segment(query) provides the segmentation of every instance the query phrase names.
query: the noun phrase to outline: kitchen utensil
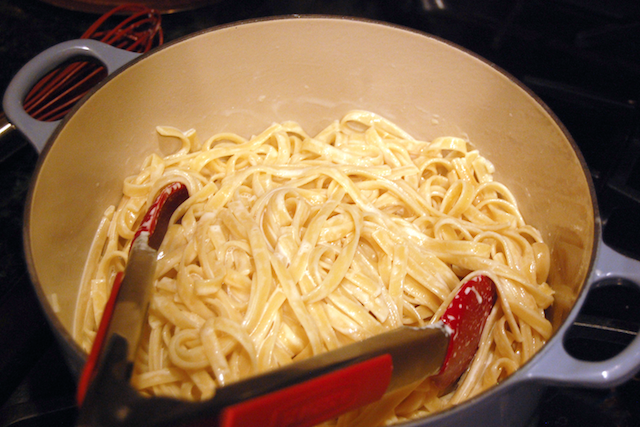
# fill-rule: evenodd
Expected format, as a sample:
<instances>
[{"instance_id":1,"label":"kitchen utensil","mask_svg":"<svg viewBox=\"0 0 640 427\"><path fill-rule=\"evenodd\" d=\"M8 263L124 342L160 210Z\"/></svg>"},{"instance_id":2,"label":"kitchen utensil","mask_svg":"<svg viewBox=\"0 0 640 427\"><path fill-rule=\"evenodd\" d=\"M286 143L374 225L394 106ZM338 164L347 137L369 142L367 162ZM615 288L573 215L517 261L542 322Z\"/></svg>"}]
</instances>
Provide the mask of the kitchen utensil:
<instances>
[{"instance_id":1,"label":"kitchen utensil","mask_svg":"<svg viewBox=\"0 0 640 427\"><path fill-rule=\"evenodd\" d=\"M49 122L60 120L87 92L107 75L105 68L99 63L88 61L78 61L54 69L41 78L29 91L23 101L23 108L29 115L38 120ZM161 15L156 11L139 4L124 4L110 10L93 23L80 38L98 40L124 50L132 52L143 53L163 43L163 34L161 26ZM15 129L0 111L0 138ZM115 25L111 22L115 19L120 21ZM9 148L3 151L10 152Z\"/></svg>"},{"instance_id":2,"label":"kitchen utensil","mask_svg":"<svg viewBox=\"0 0 640 427\"><path fill-rule=\"evenodd\" d=\"M102 13L112 8L128 2L128 0L42 0L45 2L60 7L68 9L94 13ZM138 0L138 3L154 9L162 13L170 13L199 8L211 4L219 2L221 0Z\"/></svg>"},{"instance_id":3,"label":"kitchen utensil","mask_svg":"<svg viewBox=\"0 0 640 427\"><path fill-rule=\"evenodd\" d=\"M567 132L545 105L516 80L489 63L442 40L396 26L346 18L292 17L226 25L179 40L135 60L103 82L59 127L42 128L40 121L34 127L16 106L23 80L34 81L40 74L36 65L60 60L71 50L92 55L105 63L111 71L129 60L108 47L86 41L56 47L25 66L5 95L5 110L28 138L45 146L32 185L25 214L25 246L31 277L42 304L60 340L72 370L79 371L87 358L72 338L74 309L79 298L78 284L90 243L104 208L120 199L122 180L134 172L149 153L167 150L167 142L155 135L155 126L170 125L182 129L196 128L201 136L231 130L250 137L276 121L297 120L311 135L351 109L369 109L389 118L419 139L428 140L444 135L467 137L496 166L497 178L512 190L527 222L539 228L551 251L550 285L557 291L556 302L548 314L554 326L554 335L526 364L497 386L442 413L405 423L411 426L518 426L527 422L546 384L607 388L628 381L638 370L640 339L634 339L629 347L615 357L599 363L576 360L564 350L563 341L591 289L604 278L619 277L640 285L640 267L637 262L614 252L601 241L601 226L592 183L580 154ZM54 311L47 299L55 297L60 310Z\"/></svg>"},{"instance_id":4,"label":"kitchen utensil","mask_svg":"<svg viewBox=\"0 0 640 427\"><path fill-rule=\"evenodd\" d=\"M424 327L402 327L373 337L218 389L211 400L200 403L191 403L163 398L147 398L137 395L129 384L139 335L144 319L143 294L148 292L153 278L156 252L148 246L145 233L135 239L121 287L115 287L106 309L88 362L81 377L79 389L80 410L79 426L118 426L155 427L165 425L200 424L205 418L211 424L231 427L272 426L309 427L380 399L383 395L431 376L431 382L444 391L461 376L475 355L485 323L495 302L495 284L486 276L474 276L461 285L438 322ZM93 361L104 351L94 380L87 386L95 366ZM177 204L158 208L169 215ZM160 238L161 232L151 232L151 238ZM125 308L119 307L123 300L127 302ZM123 292L134 297L122 298ZM149 212L146 218L152 218L155 213ZM178 191L176 186L168 191Z\"/></svg>"},{"instance_id":5,"label":"kitchen utensil","mask_svg":"<svg viewBox=\"0 0 640 427\"><path fill-rule=\"evenodd\" d=\"M117 334L126 340L128 345L127 362L133 364L135 355L146 314L155 272L157 253L173 213L181 203L188 198L188 190L184 184L174 183L163 188L150 207L139 227L132 242L126 271L117 275L102 317L92 349L79 381L77 396L81 404L97 367L99 358L105 344L110 336Z\"/></svg>"}]
</instances>

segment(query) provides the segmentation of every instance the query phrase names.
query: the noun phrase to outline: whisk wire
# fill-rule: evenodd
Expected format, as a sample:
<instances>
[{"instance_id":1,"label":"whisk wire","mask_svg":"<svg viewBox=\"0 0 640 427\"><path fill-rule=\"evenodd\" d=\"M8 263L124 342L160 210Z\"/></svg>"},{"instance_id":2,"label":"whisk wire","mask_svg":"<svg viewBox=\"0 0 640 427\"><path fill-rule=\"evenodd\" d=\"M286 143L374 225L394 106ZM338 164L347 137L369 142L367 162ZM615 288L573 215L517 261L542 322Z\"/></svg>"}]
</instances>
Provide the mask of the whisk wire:
<instances>
[{"instance_id":1,"label":"whisk wire","mask_svg":"<svg viewBox=\"0 0 640 427\"><path fill-rule=\"evenodd\" d=\"M41 79L35 84L26 97L23 104L25 111L38 120L47 121L53 121L61 119L69 110L79 100L96 84L106 76L106 71L104 67L94 62L81 60L56 68ZM90 26L81 37L94 39L128 51L143 53L164 42L161 24L161 16L158 12L143 5L135 4L124 4L113 9L103 15ZM125 14L129 14L112 28L104 28L110 19Z\"/></svg>"}]
</instances>

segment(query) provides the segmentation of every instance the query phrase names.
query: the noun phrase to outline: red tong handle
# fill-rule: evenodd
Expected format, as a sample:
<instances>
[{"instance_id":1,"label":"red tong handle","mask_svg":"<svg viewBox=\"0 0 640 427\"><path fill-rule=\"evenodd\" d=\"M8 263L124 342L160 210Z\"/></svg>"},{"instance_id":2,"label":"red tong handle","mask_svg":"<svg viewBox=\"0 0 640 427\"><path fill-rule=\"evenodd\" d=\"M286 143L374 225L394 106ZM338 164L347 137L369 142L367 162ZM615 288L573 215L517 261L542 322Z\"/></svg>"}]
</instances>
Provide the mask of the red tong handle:
<instances>
[{"instance_id":1,"label":"red tong handle","mask_svg":"<svg viewBox=\"0 0 640 427\"><path fill-rule=\"evenodd\" d=\"M177 207L188 198L188 190L184 184L176 182L167 186L162 189L145 215L134 237L134 241L144 232L149 233L148 244L152 249L158 249L167 230L170 218ZM121 272L116 275L109 299L105 307L101 321L89 355L80 377L78 385L76 398L79 405L82 405L85 396L97 368L99 359L104 347L108 329L116 303L124 274Z\"/></svg>"},{"instance_id":2,"label":"red tong handle","mask_svg":"<svg viewBox=\"0 0 640 427\"><path fill-rule=\"evenodd\" d=\"M227 407L222 411L219 427L248 427L260 425L266 427L309 427L380 399L386 392L390 382L393 369L393 359L387 353L284 389ZM485 323L495 303L496 296L494 282L486 276L480 275L470 279L462 285L440 319L451 331L447 352L440 371L431 378L435 385L442 389L446 389L457 380L468 367L477 351Z\"/></svg>"},{"instance_id":3,"label":"red tong handle","mask_svg":"<svg viewBox=\"0 0 640 427\"><path fill-rule=\"evenodd\" d=\"M112 316L120 286L122 282L123 273L121 272L116 275L109 299L105 307L101 321L89 355L80 377L77 388L76 398L78 405L82 405L85 396L90 383L93 378L96 368L104 343L110 320Z\"/></svg>"},{"instance_id":4,"label":"red tong handle","mask_svg":"<svg viewBox=\"0 0 640 427\"><path fill-rule=\"evenodd\" d=\"M243 396L246 391L241 384L231 384L220 389L213 400L205 402L189 403L166 398L123 397L123 387L132 390L125 377L111 381L112 376L107 372L99 371L101 384L111 382L103 395L107 399L97 404L111 406L107 413L113 412L114 406L118 408L126 407L131 411L126 420L97 423L104 426L146 426L167 425L173 422L180 422L184 425L232 427L266 426L311 427L323 421L379 400L387 391L393 380L394 362L396 356L402 358L396 349L384 352L369 358L313 377L263 394L258 390L262 387L270 388L284 377L269 377L257 378L251 393L258 391L253 397ZM464 283L459 289L441 318L441 323L450 328L446 356L437 374L431 377L436 386L446 389L457 380L466 369L476 353L484 326L496 299L494 282L486 276L477 276ZM391 345L388 340L395 340L398 334L393 334L394 338L380 336L385 347L404 348L414 342L415 335L408 337L403 332L402 337L409 344ZM149 226L143 225L146 230L158 226L150 219ZM357 350L353 353L366 357L366 351ZM150 209L151 216L156 216L160 209ZM402 364L395 367L402 371Z\"/></svg>"},{"instance_id":5,"label":"red tong handle","mask_svg":"<svg viewBox=\"0 0 640 427\"><path fill-rule=\"evenodd\" d=\"M256 426L267 427L309 427L378 400L383 396L390 382L393 368L392 357L388 354L384 354L368 360L256 398L227 407L222 412L219 419L218 427L252 427Z\"/></svg>"},{"instance_id":6,"label":"red tong handle","mask_svg":"<svg viewBox=\"0 0 640 427\"><path fill-rule=\"evenodd\" d=\"M433 382L440 388L445 389L455 382L469 366L477 351L484 326L496 300L495 283L485 275L479 275L470 279L462 285L442 316L441 321L453 331L442 368L438 374L432 377Z\"/></svg>"},{"instance_id":7,"label":"red tong handle","mask_svg":"<svg viewBox=\"0 0 640 427\"><path fill-rule=\"evenodd\" d=\"M148 210L135 235L134 240L138 238L144 231L149 233L148 245L153 249L158 250L161 244L169 224L170 219L177 207L185 201L189 196L188 190L184 184L176 182L165 186L160 192Z\"/></svg>"}]
</instances>

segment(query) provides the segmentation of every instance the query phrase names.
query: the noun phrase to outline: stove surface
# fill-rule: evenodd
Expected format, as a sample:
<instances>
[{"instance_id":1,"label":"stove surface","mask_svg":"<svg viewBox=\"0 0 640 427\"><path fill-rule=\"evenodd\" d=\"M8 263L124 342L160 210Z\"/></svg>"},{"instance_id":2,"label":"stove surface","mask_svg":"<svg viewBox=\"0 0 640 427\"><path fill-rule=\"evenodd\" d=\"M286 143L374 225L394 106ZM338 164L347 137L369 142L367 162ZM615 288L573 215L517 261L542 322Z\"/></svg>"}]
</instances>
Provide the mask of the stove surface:
<instances>
[{"instance_id":1,"label":"stove surface","mask_svg":"<svg viewBox=\"0 0 640 427\"><path fill-rule=\"evenodd\" d=\"M640 260L640 141L638 137L640 84L640 4L632 0L491 0L483 2L468 0L328 0L223 0L201 8L162 16L166 42L197 31L238 20L289 14L322 14L356 16L399 24L442 37L485 57L523 82L553 110L573 136L585 158L594 181L604 225L604 241L620 251ZM22 251L22 214L28 186L38 156L22 136L15 132L0 145L0 279L0 426L72 426L75 418L75 381L66 366L32 289ZM15 72L37 53L56 43L79 37L99 15L64 9L39 1L0 0L0 88L4 89ZM631 427L640 425L640 383L637 378L615 389L548 388L529 426ZM640 324L640 297L637 288L618 282L592 295L582 311L585 317L613 327L610 334L576 326L566 345L571 353L587 360L602 360L620 351L636 333Z\"/></svg>"}]
</instances>

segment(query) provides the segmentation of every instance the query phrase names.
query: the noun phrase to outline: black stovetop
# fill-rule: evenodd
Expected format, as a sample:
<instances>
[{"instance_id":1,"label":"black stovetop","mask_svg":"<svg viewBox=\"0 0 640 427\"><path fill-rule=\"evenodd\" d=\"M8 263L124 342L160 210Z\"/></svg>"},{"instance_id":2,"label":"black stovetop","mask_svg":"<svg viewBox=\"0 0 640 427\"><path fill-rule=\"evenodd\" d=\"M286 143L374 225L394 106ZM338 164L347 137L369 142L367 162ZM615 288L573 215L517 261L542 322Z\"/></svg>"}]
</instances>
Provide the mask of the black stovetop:
<instances>
[{"instance_id":1,"label":"black stovetop","mask_svg":"<svg viewBox=\"0 0 640 427\"><path fill-rule=\"evenodd\" d=\"M288 14L326 14L364 17L408 26L450 40L492 61L525 83L546 102L570 131L584 155L594 181L604 224L604 241L624 253L640 259L640 141L639 137L640 59L640 3L631 0L337 0L221 0L206 7L162 16L166 41L216 25L250 18ZM28 185L38 155L17 132L0 143L0 426L73 426L76 411L74 400L75 385L31 288L22 251L22 214ZM63 9L38 1L0 0L0 93L18 69L39 52L56 43L79 37L99 15ZM631 427L640 425L640 381L634 379L619 387L605 390L573 388L549 388L529 426ZM592 296L583 311L587 314L602 316L636 331L640 322L640 297L634 287L617 286ZM576 332L567 344L572 354L594 361L621 350L628 338L601 339Z\"/></svg>"}]
</instances>

